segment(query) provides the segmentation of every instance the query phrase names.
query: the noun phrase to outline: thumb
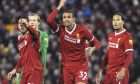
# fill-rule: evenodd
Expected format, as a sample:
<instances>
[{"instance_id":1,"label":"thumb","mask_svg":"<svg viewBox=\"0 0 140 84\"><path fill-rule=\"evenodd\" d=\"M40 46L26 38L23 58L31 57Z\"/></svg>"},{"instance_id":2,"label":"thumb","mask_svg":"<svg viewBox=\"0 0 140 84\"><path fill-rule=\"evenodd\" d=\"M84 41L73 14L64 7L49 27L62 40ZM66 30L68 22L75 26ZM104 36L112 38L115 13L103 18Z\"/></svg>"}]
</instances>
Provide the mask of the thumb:
<instances>
[{"instance_id":1,"label":"thumb","mask_svg":"<svg viewBox=\"0 0 140 84\"><path fill-rule=\"evenodd\" d=\"M10 72L7 76L8 79L11 79L12 76Z\"/></svg>"}]
</instances>

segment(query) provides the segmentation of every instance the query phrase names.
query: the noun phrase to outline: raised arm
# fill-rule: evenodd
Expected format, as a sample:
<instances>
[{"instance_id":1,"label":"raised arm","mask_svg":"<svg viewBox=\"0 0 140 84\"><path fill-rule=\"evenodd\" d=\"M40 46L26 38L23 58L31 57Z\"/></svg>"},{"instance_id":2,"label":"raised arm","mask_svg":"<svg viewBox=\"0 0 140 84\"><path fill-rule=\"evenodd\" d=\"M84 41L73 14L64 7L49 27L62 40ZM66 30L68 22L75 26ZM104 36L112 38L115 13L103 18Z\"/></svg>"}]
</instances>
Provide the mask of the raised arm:
<instances>
[{"instance_id":1,"label":"raised arm","mask_svg":"<svg viewBox=\"0 0 140 84\"><path fill-rule=\"evenodd\" d=\"M34 39L35 39L39 38L40 34L40 32L34 28L30 26L27 27L27 28L30 33Z\"/></svg>"},{"instance_id":2,"label":"raised arm","mask_svg":"<svg viewBox=\"0 0 140 84\"><path fill-rule=\"evenodd\" d=\"M59 11L65 4L65 0L61 0L57 8L54 10L52 12L48 17L47 19L47 23L50 25L54 32L55 32L59 31L59 27L57 23L55 22L55 18Z\"/></svg>"},{"instance_id":3,"label":"raised arm","mask_svg":"<svg viewBox=\"0 0 140 84\"><path fill-rule=\"evenodd\" d=\"M25 21L21 20L21 26L25 27L27 29L34 39L37 39L40 35L39 31L29 25L27 21Z\"/></svg>"}]
</instances>

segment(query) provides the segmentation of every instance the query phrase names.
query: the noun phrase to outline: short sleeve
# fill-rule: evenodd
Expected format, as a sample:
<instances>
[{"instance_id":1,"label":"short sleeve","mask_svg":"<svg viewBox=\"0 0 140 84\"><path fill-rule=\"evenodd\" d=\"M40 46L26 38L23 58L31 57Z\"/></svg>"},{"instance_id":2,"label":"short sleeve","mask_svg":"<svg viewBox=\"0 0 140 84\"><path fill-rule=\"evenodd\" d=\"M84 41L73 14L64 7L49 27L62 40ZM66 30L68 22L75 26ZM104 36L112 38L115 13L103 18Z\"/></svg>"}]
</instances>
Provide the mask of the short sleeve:
<instances>
[{"instance_id":1,"label":"short sleeve","mask_svg":"<svg viewBox=\"0 0 140 84\"><path fill-rule=\"evenodd\" d=\"M128 35L124 40L124 44L125 52L132 51L133 51L133 40L131 35Z\"/></svg>"},{"instance_id":2,"label":"short sleeve","mask_svg":"<svg viewBox=\"0 0 140 84\"><path fill-rule=\"evenodd\" d=\"M94 36L88 29L89 28L87 28L83 26L84 28L84 35L85 39L89 41L93 41L95 37Z\"/></svg>"}]
</instances>

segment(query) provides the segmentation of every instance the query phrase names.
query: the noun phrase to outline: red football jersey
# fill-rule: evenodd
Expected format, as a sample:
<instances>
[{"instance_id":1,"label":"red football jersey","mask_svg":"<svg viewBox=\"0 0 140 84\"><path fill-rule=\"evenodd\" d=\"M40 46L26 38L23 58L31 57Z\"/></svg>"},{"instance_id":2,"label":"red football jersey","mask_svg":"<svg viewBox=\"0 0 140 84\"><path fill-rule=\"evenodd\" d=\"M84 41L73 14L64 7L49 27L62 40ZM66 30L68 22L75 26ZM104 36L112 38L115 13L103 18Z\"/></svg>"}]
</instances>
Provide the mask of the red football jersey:
<instances>
[{"instance_id":1,"label":"red football jersey","mask_svg":"<svg viewBox=\"0 0 140 84\"><path fill-rule=\"evenodd\" d=\"M88 65L86 56L85 55L85 50L86 40L90 41L94 41L95 42L95 46L98 46L95 48L99 48L99 43L96 38L95 38L91 32L89 32L88 28L87 28L83 25L81 24L79 25L75 23L74 26L73 30L71 31L69 31L62 25L57 24L54 20L56 15L57 15L58 11L56 8L49 16L47 22L48 20L48 23L51 27L53 30L53 32L57 33L59 35L60 41L60 49L62 57L62 64L65 66L73 66L84 65L82 64Z\"/></svg>"},{"instance_id":2,"label":"red football jersey","mask_svg":"<svg viewBox=\"0 0 140 84\"><path fill-rule=\"evenodd\" d=\"M85 55L85 48L86 40L91 40L95 37L82 25L78 25L76 23L74 29L70 32L66 30L67 29L62 27L64 26L60 25L59 28L61 30L57 31L59 32L60 42L60 48L62 56L62 63L64 63L64 65L69 65L70 63L71 67L73 65L78 65L86 61L87 61L87 59Z\"/></svg>"},{"instance_id":3,"label":"red football jersey","mask_svg":"<svg viewBox=\"0 0 140 84\"><path fill-rule=\"evenodd\" d=\"M132 36L125 30L123 31L118 33L114 32L109 34L108 37L108 52L107 57L108 55L107 59L108 57L108 64L107 69L108 73L120 70L124 65L127 54L126 53L130 51L133 51L133 43Z\"/></svg>"},{"instance_id":4,"label":"red football jersey","mask_svg":"<svg viewBox=\"0 0 140 84\"><path fill-rule=\"evenodd\" d=\"M20 59L17 64L15 68L16 68L17 71L20 67L21 66L24 73L29 71L37 69L42 70L43 70L43 66L41 62L39 50L40 46L40 38L38 37L39 38L34 38L33 35L28 32L28 33L23 36L21 36L18 40L18 45L20 56L21 56ZM34 33L40 33L36 31L36 32L34 31Z\"/></svg>"}]
</instances>

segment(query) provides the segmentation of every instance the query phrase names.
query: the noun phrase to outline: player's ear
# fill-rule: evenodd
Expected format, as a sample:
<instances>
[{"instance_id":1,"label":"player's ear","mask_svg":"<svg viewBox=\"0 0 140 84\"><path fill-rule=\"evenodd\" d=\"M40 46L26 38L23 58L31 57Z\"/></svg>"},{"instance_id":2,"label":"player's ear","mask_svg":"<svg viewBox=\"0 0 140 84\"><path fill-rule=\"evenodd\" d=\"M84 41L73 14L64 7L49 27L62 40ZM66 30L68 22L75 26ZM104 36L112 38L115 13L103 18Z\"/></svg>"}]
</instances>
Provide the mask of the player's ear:
<instances>
[{"instance_id":1,"label":"player's ear","mask_svg":"<svg viewBox=\"0 0 140 84\"><path fill-rule=\"evenodd\" d=\"M73 21L75 22L75 17L73 17Z\"/></svg>"},{"instance_id":2,"label":"player's ear","mask_svg":"<svg viewBox=\"0 0 140 84\"><path fill-rule=\"evenodd\" d=\"M125 22L123 20L122 22L123 26Z\"/></svg>"},{"instance_id":3,"label":"player's ear","mask_svg":"<svg viewBox=\"0 0 140 84\"><path fill-rule=\"evenodd\" d=\"M39 19L38 21L38 25L40 25L41 24L41 20Z\"/></svg>"}]
</instances>

